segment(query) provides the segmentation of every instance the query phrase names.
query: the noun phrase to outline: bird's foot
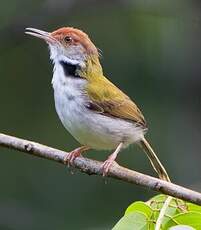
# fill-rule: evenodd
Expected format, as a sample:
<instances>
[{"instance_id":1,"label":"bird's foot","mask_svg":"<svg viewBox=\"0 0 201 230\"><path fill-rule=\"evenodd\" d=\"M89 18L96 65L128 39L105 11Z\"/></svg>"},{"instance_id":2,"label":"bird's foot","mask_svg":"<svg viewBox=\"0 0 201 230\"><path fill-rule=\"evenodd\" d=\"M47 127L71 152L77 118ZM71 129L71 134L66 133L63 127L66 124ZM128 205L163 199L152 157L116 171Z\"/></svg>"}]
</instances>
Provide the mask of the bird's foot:
<instances>
[{"instance_id":1,"label":"bird's foot","mask_svg":"<svg viewBox=\"0 0 201 230\"><path fill-rule=\"evenodd\" d=\"M110 159L110 156L106 161L105 160L101 166L102 173L103 177L107 176L108 173L110 168L114 162L116 163L114 159Z\"/></svg>"},{"instance_id":2,"label":"bird's foot","mask_svg":"<svg viewBox=\"0 0 201 230\"><path fill-rule=\"evenodd\" d=\"M77 148L72 151L68 153L64 156L64 163L67 164L69 165L67 166L73 165L74 161L77 157L81 156L81 155L83 152L89 150L87 149L91 149L90 148L86 146L82 146L78 148Z\"/></svg>"},{"instance_id":3,"label":"bird's foot","mask_svg":"<svg viewBox=\"0 0 201 230\"><path fill-rule=\"evenodd\" d=\"M108 173L110 168L111 168L112 164L116 163L117 165L117 162L116 162L114 157L111 155L110 155L106 161L105 160L101 166L102 172L103 177L107 176Z\"/></svg>"},{"instance_id":4,"label":"bird's foot","mask_svg":"<svg viewBox=\"0 0 201 230\"><path fill-rule=\"evenodd\" d=\"M117 156L117 155L121 149L123 144L124 143L120 143L115 150L108 158L106 161L105 160L101 166L102 173L103 177L107 176L108 173L110 168L112 165L112 164L116 163L117 164L115 161L115 160Z\"/></svg>"}]
</instances>

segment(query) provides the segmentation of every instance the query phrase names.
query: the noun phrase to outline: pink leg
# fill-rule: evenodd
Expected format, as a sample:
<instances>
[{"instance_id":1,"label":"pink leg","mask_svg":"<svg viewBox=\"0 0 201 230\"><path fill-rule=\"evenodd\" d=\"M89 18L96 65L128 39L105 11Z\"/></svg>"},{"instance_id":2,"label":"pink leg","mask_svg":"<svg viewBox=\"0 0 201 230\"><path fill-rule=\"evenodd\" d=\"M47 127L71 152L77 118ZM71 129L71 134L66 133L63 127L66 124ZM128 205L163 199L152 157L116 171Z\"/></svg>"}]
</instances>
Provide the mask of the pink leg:
<instances>
[{"instance_id":1,"label":"pink leg","mask_svg":"<svg viewBox=\"0 0 201 230\"><path fill-rule=\"evenodd\" d=\"M66 155L64 158L64 163L66 164L68 161L68 166L73 165L74 160L79 156L85 151L89 150L91 148L87 146L82 146L80 147L79 147L68 153Z\"/></svg>"},{"instance_id":2,"label":"pink leg","mask_svg":"<svg viewBox=\"0 0 201 230\"><path fill-rule=\"evenodd\" d=\"M102 165L101 167L103 174L103 176L106 176L107 175L109 170L111 166L115 160L117 156L117 155L120 151L122 147L123 143L120 143L117 147L116 149L108 158Z\"/></svg>"}]
</instances>

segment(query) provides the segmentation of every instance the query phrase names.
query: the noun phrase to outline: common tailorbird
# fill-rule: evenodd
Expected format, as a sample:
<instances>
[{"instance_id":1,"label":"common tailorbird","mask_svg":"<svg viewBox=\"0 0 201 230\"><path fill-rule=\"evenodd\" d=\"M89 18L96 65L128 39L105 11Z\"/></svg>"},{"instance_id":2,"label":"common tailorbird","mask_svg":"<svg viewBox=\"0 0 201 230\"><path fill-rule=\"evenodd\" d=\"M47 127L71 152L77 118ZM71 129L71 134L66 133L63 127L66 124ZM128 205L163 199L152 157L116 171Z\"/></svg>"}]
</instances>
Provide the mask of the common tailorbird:
<instances>
[{"instance_id":1,"label":"common tailorbird","mask_svg":"<svg viewBox=\"0 0 201 230\"><path fill-rule=\"evenodd\" d=\"M142 147L151 162L153 167L161 179L169 181L169 176L148 142L144 136L147 130L147 125L142 113L132 100L116 86L112 83L103 75L103 71L99 59L99 52L86 33L78 29L70 27L64 27L51 32L51 33L32 28L27 28L25 33L40 38L47 42L50 50L50 58L54 64L52 84L54 91L55 106L59 117L63 125L82 146L72 151L66 156L65 161L73 164L74 159L79 156L85 151L90 149L105 150L113 150L113 152L102 165L102 172L105 177L121 149L125 148L131 144L136 143Z\"/></svg>"}]
</instances>

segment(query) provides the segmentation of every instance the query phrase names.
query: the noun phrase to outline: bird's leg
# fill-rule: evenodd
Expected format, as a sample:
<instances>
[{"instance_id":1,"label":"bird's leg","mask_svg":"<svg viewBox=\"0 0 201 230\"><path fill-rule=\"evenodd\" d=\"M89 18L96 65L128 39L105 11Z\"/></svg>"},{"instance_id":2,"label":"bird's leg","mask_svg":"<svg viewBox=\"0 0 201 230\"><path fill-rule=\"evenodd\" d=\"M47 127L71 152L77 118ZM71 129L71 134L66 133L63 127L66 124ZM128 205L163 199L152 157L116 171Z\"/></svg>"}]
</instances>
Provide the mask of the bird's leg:
<instances>
[{"instance_id":1,"label":"bird's leg","mask_svg":"<svg viewBox=\"0 0 201 230\"><path fill-rule=\"evenodd\" d=\"M83 146L79 147L70 152L65 155L64 159L64 163L67 164L68 161L68 166L73 165L74 160L84 152L90 149L90 147L86 146Z\"/></svg>"},{"instance_id":2,"label":"bird's leg","mask_svg":"<svg viewBox=\"0 0 201 230\"><path fill-rule=\"evenodd\" d=\"M101 167L103 176L106 176L111 166L115 160L122 147L123 143L120 143L117 147L115 151L110 155L106 161L105 160Z\"/></svg>"}]
</instances>

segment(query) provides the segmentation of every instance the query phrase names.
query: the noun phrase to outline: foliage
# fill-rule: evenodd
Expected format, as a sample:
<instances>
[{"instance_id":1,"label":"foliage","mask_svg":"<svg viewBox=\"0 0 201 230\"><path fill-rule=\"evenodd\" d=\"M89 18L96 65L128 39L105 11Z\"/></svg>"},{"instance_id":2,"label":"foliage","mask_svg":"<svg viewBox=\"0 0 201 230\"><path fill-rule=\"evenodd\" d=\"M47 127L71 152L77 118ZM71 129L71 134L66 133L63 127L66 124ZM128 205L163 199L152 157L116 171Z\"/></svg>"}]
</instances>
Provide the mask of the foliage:
<instances>
[{"instance_id":1,"label":"foliage","mask_svg":"<svg viewBox=\"0 0 201 230\"><path fill-rule=\"evenodd\" d=\"M166 195L157 195L152 198L146 202L138 201L133 203L126 209L125 214L118 222L113 228L113 230L129 230L133 229L138 230L154 230L157 219L160 211L167 197ZM162 222L161 229L164 230L170 229L168 230L201 230L201 206L200 206L187 202L174 198L173 198L167 210Z\"/></svg>"}]
</instances>

